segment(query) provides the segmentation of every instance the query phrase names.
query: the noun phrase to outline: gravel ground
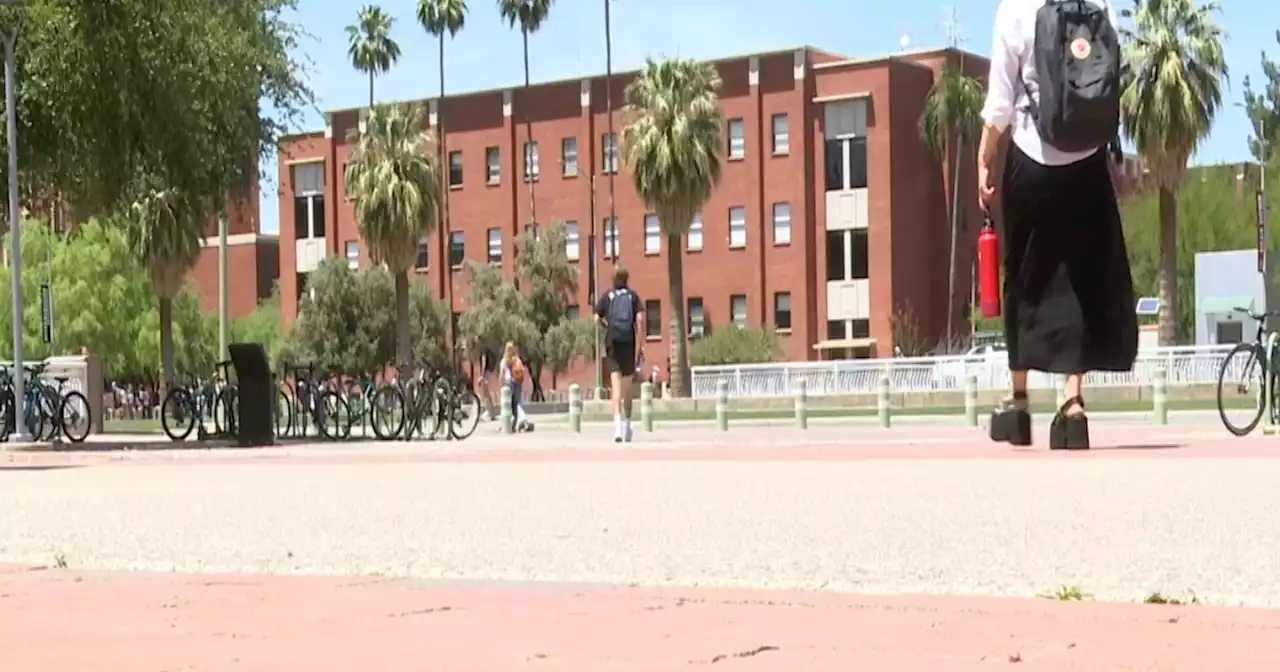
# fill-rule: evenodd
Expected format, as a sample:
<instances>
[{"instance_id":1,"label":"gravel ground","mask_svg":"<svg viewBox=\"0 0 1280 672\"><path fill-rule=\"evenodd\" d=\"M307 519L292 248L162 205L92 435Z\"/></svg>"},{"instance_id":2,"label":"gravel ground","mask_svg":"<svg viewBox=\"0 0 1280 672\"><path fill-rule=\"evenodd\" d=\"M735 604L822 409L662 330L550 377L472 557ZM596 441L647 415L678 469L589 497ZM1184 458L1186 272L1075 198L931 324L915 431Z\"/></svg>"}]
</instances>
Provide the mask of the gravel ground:
<instances>
[{"instance_id":1,"label":"gravel ground","mask_svg":"<svg viewBox=\"0 0 1280 672\"><path fill-rule=\"evenodd\" d=\"M935 593L1031 595L1073 585L1101 599L1138 600L1150 593L1195 593L1210 603L1280 606L1280 473L1275 459L1156 459L1139 457L1081 461L913 460L806 462L532 462L365 464L208 464L193 468L143 464L0 472L0 562L66 564L76 569L396 575L448 578L801 588L880 593Z\"/></svg>"}]
</instances>

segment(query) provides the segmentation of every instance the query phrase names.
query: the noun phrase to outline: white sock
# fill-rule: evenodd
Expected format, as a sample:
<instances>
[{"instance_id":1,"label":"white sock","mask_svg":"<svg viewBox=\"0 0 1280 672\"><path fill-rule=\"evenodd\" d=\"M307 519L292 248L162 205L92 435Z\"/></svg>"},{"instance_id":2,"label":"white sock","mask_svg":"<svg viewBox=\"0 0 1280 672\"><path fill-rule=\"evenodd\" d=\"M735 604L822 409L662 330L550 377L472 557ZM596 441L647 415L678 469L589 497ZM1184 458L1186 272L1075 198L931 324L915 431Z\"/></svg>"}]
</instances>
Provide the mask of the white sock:
<instances>
[{"instance_id":1,"label":"white sock","mask_svg":"<svg viewBox=\"0 0 1280 672\"><path fill-rule=\"evenodd\" d=\"M623 426L623 420L621 412L615 412L614 419L615 433L621 433Z\"/></svg>"}]
</instances>

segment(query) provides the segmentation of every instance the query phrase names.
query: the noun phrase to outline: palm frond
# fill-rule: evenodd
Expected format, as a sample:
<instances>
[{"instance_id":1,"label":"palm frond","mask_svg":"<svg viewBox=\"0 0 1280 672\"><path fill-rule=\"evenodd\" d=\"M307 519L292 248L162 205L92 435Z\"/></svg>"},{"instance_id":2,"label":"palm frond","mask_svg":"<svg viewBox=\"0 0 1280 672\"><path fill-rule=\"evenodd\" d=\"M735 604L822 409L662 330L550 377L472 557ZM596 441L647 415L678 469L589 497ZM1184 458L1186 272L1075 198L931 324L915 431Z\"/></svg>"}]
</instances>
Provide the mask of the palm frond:
<instances>
[{"instance_id":1,"label":"palm frond","mask_svg":"<svg viewBox=\"0 0 1280 672\"><path fill-rule=\"evenodd\" d=\"M203 222L196 213L204 212L194 203L190 203L175 189L150 186L141 189L128 208L127 220L127 239L139 260L148 271L154 291L159 298L172 299L180 290L187 273L195 264L199 257L203 239Z\"/></svg>"},{"instance_id":2,"label":"palm frond","mask_svg":"<svg viewBox=\"0 0 1280 672\"><path fill-rule=\"evenodd\" d=\"M464 28L466 16L468 9L465 0L419 0L417 7L417 19L426 31L440 38L447 32L451 37L455 37Z\"/></svg>"},{"instance_id":3,"label":"palm frond","mask_svg":"<svg viewBox=\"0 0 1280 672\"><path fill-rule=\"evenodd\" d=\"M536 33L546 19L553 4L553 0L497 0L501 16L505 19L510 27L519 26L524 33L531 34Z\"/></svg>"},{"instance_id":4,"label":"palm frond","mask_svg":"<svg viewBox=\"0 0 1280 672\"><path fill-rule=\"evenodd\" d=\"M934 155L940 156L946 151L948 142L961 143L972 141L980 133L982 125L980 114L984 95L982 84L976 79L965 74L955 65L947 63L930 91L918 123L921 139Z\"/></svg>"},{"instance_id":5,"label":"palm frond","mask_svg":"<svg viewBox=\"0 0 1280 672\"><path fill-rule=\"evenodd\" d=\"M359 12L356 23L346 27L348 39L348 56L353 66L362 72L374 74L386 73L400 57L401 50L398 44L391 36L391 30L396 20L377 5L365 5Z\"/></svg>"}]
</instances>

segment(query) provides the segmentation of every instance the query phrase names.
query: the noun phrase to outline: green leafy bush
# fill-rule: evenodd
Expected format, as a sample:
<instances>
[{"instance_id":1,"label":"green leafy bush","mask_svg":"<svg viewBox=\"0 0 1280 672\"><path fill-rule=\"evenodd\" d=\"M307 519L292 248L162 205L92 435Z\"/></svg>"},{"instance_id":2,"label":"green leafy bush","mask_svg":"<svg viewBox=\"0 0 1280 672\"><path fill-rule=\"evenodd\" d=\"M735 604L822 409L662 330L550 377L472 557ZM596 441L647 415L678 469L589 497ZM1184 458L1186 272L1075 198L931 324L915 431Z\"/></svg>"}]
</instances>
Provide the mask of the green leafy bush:
<instances>
[{"instance_id":1,"label":"green leafy bush","mask_svg":"<svg viewBox=\"0 0 1280 672\"><path fill-rule=\"evenodd\" d=\"M727 325L695 340L691 345L690 362L694 366L769 362L776 361L780 355L780 347L777 335L771 326L767 326L763 329L741 328Z\"/></svg>"}]
</instances>

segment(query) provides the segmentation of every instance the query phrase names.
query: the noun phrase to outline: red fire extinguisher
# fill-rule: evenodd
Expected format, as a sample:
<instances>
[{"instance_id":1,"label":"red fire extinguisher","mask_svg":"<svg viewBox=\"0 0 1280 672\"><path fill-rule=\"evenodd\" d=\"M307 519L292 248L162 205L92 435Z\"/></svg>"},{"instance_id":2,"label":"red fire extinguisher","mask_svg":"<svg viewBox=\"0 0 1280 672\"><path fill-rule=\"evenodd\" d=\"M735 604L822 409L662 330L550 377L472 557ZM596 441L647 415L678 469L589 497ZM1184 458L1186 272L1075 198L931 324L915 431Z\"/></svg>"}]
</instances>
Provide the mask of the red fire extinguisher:
<instances>
[{"instance_id":1,"label":"red fire extinguisher","mask_svg":"<svg viewBox=\"0 0 1280 672\"><path fill-rule=\"evenodd\" d=\"M1001 305L999 240L992 221L989 214L984 214L984 224L977 240L977 258L979 289L979 297L982 315L987 318L999 317L1001 313Z\"/></svg>"}]
</instances>

